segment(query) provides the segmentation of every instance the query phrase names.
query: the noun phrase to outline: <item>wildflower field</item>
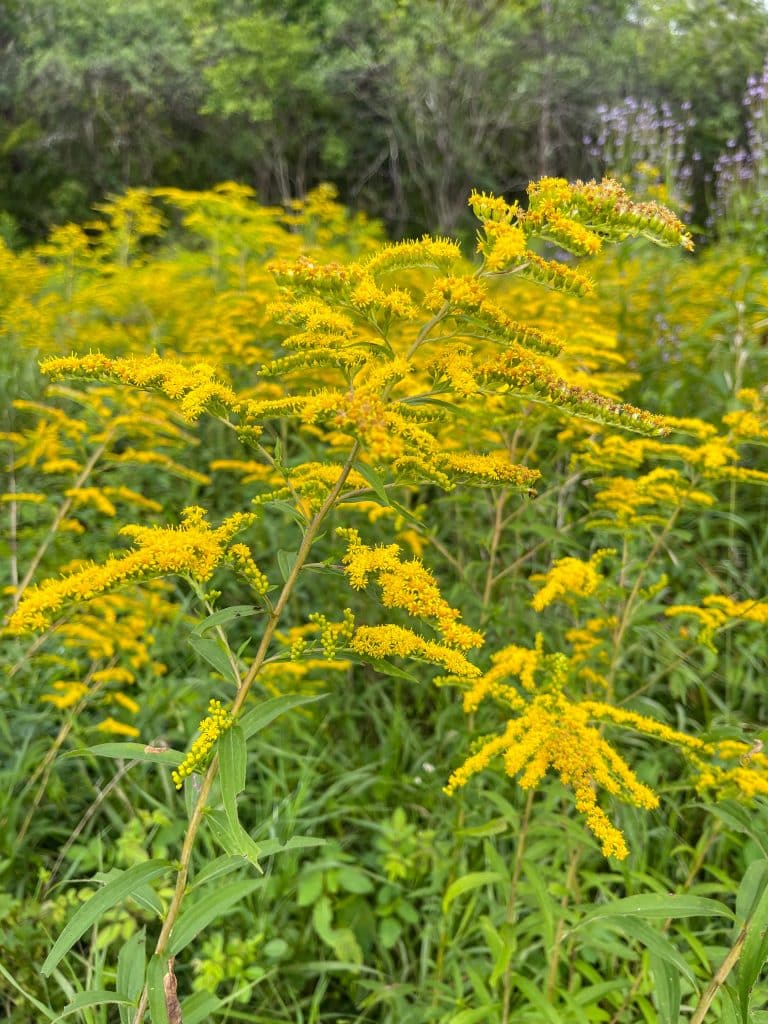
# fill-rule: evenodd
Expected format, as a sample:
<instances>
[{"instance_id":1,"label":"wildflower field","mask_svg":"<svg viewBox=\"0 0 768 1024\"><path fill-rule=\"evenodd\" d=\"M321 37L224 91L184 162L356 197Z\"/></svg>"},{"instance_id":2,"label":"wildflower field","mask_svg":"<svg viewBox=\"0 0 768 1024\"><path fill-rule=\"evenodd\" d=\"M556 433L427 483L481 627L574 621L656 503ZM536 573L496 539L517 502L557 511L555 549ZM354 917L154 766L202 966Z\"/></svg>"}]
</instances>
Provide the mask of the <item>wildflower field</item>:
<instances>
[{"instance_id":1,"label":"wildflower field","mask_svg":"<svg viewBox=\"0 0 768 1024\"><path fill-rule=\"evenodd\" d=\"M477 191L469 199L478 235L388 243L379 224L344 209L328 185L287 206L263 207L248 187L228 183L206 191L134 189L101 202L92 222L55 228L43 244L0 252L2 512L3 675L0 732L0 1016L14 1024L71 1019L96 1024L205 1022L438 1024L754 1022L768 1021L768 762L766 713L768 353L768 272L758 244L725 237L698 253L678 216L651 200L636 203L619 183L538 179L520 205Z\"/></svg>"}]
</instances>

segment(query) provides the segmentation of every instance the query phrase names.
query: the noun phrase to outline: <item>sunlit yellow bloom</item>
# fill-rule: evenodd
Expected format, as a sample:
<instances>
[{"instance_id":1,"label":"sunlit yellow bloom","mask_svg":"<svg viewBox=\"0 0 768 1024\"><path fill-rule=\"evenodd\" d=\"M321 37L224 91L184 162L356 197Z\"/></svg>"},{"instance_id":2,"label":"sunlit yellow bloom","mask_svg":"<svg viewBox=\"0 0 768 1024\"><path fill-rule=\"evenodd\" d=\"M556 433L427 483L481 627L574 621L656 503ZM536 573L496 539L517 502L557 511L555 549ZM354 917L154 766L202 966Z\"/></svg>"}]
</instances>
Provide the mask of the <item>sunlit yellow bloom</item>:
<instances>
[{"instance_id":1,"label":"sunlit yellow bloom","mask_svg":"<svg viewBox=\"0 0 768 1024\"><path fill-rule=\"evenodd\" d=\"M599 840L604 855L624 859L629 854L622 834L597 803L597 790L601 789L639 807L655 808L659 800L650 789L639 781L629 766L590 724L588 711L583 705L573 704L562 694L544 694L533 699L516 719L509 722L503 735L488 742L452 774L445 791L451 793L488 765L495 756L503 754L506 773L513 777L521 773L519 783L523 789L535 788L551 767L564 784L573 790L577 810L585 816L587 825Z\"/></svg>"},{"instance_id":2,"label":"sunlit yellow bloom","mask_svg":"<svg viewBox=\"0 0 768 1024\"><path fill-rule=\"evenodd\" d=\"M101 732L109 733L109 734L126 736L132 738L137 738L140 734L140 730L137 728L128 724L119 722L111 716L97 724L96 729Z\"/></svg>"},{"instance_id":3,"label":"sunlit yellow bloom","mask_svg":"<svg viewBox=\"0 0 768 1024\"><path fill-rule=\"evenodd\" d=\"M194 773L203 771L209 762L211 753L216 742L223 733L232 726L233 720L229 711L225 709L219 700L211 699L208 706L208 715L199 723L199 735L190 748L186 756L177 769L173 771L171 777L177 789L181 789L185 779Z\"/></svg>"},{"instance_id":4,"label":"sunlit yellow bloom","mask_svg":"<svg viewBox=\"0 0 768 1024\"><path fill-rule=\"evenodd\" d=\"M109 694L109 700L110 700L127 710L135 714L141 709L138 703L127 695L119 691Z\"/></svg>"},{"instance_id":5,"label":"sunlit yellow bloom","mask_svg":"<svg viewBox=\"0 0 768 1024\"><path fill-rule=\"evenodd\" d=\"M669 617L686 616L696 617L700 624L699 639L704 645L714 649L714 637L717 632L731 622L742 621L764 624L768 622L768 599L749 599L738 601L724 595L709 595L702 600L701 606L681 604L666 608L665 613Z\"/></svg>"},{"instance_id":6,"label":"sunlit yellow bloom","mask_svg":"<svg viewBox=\"0 0 768 1024\"><path fill-rule=\"evenodd\" d=\"M112 358L96 352L83 356L55 357L41 361L41 371L57 379L68 376L127 384L142 388L157 390L178 403L181 414L189 420L197 419L204 410L213 406L232 408L235 403L235 395L231 388L216 379L214 367L201 361L190 365L155 355Z\"/></svg>"},{"instance_id":7,"label":"sunlit yellow bloom","mask_svg":"<svg viewBox=\"0 0 768 1024\"><path fill-rule=\"evenodd\" d=\"M382 603L387 607L403 609L416 618L435 620L446 644L466 650L482 644L483 635L458 622L461 613L444 601L432 573L416 558L402 562L398 545L371 547L362 543L358 531L353 529L338 529L338 533L347 541L348 549L343 558L345 573L352 587L359 590L366 585L370 576L374 574L381 589Z\"/></svg>"},{"instance_id":8,"label":"sunlit yellow bloom","mask_svg":"<svg viewBox=\"0 0 768 1024\"><path fill-rule=\"evenodd\" d=\"M25 592L8 625L11 632L20 633L43 628L49 623L53 615L70 603L88 600L130 581L183 573L201 581L209 579L216 567L224 559L226 547L236 532L252 522L256 516L237 513L213 530L205 521L203 510L195 507L184 510L182 526L175 528L128 525L121 532L133 537L137 549L121 555L112 555L103 564L90 563L72 574L59 579L49 579Z\"/></svg>"},{"instance_id":9,"label":"sunlit yellow bloom","mask_svg":"<svg viewBox=\"0 0 768 1024\"><path fill-rule=\"evenodd\" d=\"M385 246L363 264L367 273L376 274L418 267L433 267L440 268L457 262L461 257L461 247L453 240L445 238L434 238L426 235L418 240L407 240Z\"/></svg>"},{"instance_id":10,"label":"sunlit yellow bloom","mask_svg":"<svg viewBox=\"0 0 768 1024\"><path fill-rule=\"evenodd\" d=\"M113 517L116 515L116 509L113 503L109 500L101 489L96 487L82 487L84 488L70 489L65 490L65 496L71 499L74 507L81 507L85 505L91 505L104 516Z\"/></svg>"},{"instance_id":11,"label":"sunlit yellow bloom","mask_svg":"<svg viewBox=\"0 0 768 1024\"><path fill-rule=\"evenodd\" d=\"M531 601L532 606L538 613L554 602L570 595L579 596L591 596L605 579L599 570L603 561L616 552L612 549L600 549L594 553L588 561L572 557L567 557L557 560L546 574L535 574L530 577L531 582L539 582L543 584Z\"/></svg>"},{"instance_id":12,"label":"sunlit yellow bloom","mask_svg":"<svg viewBox=\"0 0 768 1024\"><path fill-rule=\"evenodd\" d=\"M52 684L52 689L58 692L54 694L45 694L39 700L51 703L61 710L71 707L78 703L85 695L88 691L88 686L78 681L57 681Z\"/></svg>"},{"instance_id":13,"label":"sunlit yellow bloom","mask_svg":"<svg viewBox=\"0 0 768 1024\"><path fill-rule=\"evenodd\" d=\"M393 625L358 626L350 643L350 649L361 655L379 659L393 656L406 657L414 657L442 667L455 676L461 678L473 678L479 674L479 669L473 665L457 650L435 642L426 640L409 629Z\"/></svg>"},{"instance_id":14,"label":"sunlit yellow bloom","mask_svg":"<svg viewBox=\"0 0 768 1024\"><path fill-rule=\"evenodd\" d=\"M47 495L39 493L29 492L10 492L5 494L0 495L0 502L5 503L23 502L33 504L42 504L48 500Z\"/></svg>"}]
</instances>

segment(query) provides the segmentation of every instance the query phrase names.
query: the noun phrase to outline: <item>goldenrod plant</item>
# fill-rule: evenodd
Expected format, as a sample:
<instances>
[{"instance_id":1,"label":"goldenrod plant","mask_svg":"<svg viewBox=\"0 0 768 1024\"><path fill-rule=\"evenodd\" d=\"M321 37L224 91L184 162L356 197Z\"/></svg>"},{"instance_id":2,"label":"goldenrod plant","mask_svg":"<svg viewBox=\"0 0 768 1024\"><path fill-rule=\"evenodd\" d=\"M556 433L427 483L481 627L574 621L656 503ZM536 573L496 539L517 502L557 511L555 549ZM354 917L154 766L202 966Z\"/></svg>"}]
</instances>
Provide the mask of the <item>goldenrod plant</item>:
<instances>
[{"instance_id":1,"label":"goldenrod plant","mask_svg":"<svg viewBox=\"0 0 768 1024\"><path fill-rule=\"evenodd\" d=\"M668 793L648 768L657 751L673 750L678 778L703 800L753 801L768 795L768 757L749 733L716 734L671 709L637 674L690 663L692 650L711 654L732 626L768 620L767 600L749 594L676 592L673 543L684 523L718 507L723 489L768 482L750 454L768 435L765 395L759 387L738 386L730 408L707 420L677 407L649 411L623 397L637 379L601 309L589 262L609 276L607 248L636 238L689 252L691 236L677 217L655 202L634 203L618 183L542 179L529 185L527 206L475 191L468 201L479 223L475 254L439 236L383 245L376 225L348 217L327 188L286 209L259 207L249 190L231 184L206 193L134 191L103 204L95 225L60 229L33 254L2 253L8 337L40 355L46 389L15 400L3 438L11 481L2 499L11 523L5 636L14 647L13 676L27 679L57 731L26 790L33 802L16 823L24 840L66 745L73 760L159 765L162 791L178 820L155 850L113 870L61 928L41 965L44 979L64 978L86 935L133 897L115 969L100 960L101 984L60 982L72 1013L116 1002L121 1024L197 1020L228 1010L205 986L227 978L226 956L257 956L263 939L219 941L208 928L278 879L280 858L321 847L317 868L305 863L298 881L298 906L312 906L312 929L345 969L361 969L370 940L333 901L340 889L362 899L375 885L335 844L341 835L272 834L256 826L249 804L259 799L257 736L284 712L319 724L317 699L335 685L396 688L434 681L434 702L464 707L467 741L455 728L435 772L442 814L457 817L456 835L490 837L514 822L514 866L506 877L490 846L483 848L493 867L447 875L431 976L409 998L424 1021L525 1020L555 1002L561 953L578 948L563 922L582 859L604 857L614 878L631 859L640 814L662 813ZM567 794L588 831L576 840L540 992L525 981L523 953L510 939L538 813L571 823ZM387 881L370 916L389 951L414 922L402 883L426 875L431 854L398 804L377 839ZM452 905L508 878L503 922L479 920L492 962L487 978L473 976L474 1000L444 1001ZM667 939L639 934L667 979L655 1006L676 1021L682 997ZM599 1020L632 1021L630 999L610 988L589 997ZM503 817L466 825L464 815L480 791ZM493 772L498 765L526 793L521 811ZM580 1020L568 988L552 1020ZM717 914L716 901L690 896L689 914ZM490 523L479 554L467 554L479 520ZM266 967L243 980L246 1000L269 973ZM288 940L275 934L265 945L278 960ZM348 998L373 1007L380 998L360 991ZM178 231L193 234L196 245L179 249ZM191 682L175 663L194 661ZM688 971L686 999L700 980ZM723 980L698 1005L720 997Z\"/></svg>"}]
</instances>

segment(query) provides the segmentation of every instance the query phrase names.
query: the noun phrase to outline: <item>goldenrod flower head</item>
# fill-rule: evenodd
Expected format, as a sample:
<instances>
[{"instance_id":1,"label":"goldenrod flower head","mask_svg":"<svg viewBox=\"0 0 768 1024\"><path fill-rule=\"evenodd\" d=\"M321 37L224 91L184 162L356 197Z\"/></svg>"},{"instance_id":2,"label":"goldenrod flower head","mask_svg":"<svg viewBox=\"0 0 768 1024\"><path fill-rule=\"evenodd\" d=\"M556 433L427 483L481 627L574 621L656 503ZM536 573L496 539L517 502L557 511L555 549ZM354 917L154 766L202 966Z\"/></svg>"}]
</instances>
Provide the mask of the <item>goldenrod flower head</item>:
<instances>
[{"instance_id":1,"label":"goldenrod flower head","mask_svg":"<svg viewBox=\"0 0 768 1024\"><path fill-rule=\"evenodd\" d=\"M338 622L331 622L323 613L312 613L309 617L309 623L316 628L320 635L320 640L323 651L327 659L335 658L337 649L351 640L355 629L355 619L350 608L344 610L342 621Z\"/></svg>"},{"instance_id":2,"label":"goldenrod flower head","mask_svg":"<svg viewBox=\"0 0 768 1024\"><path fill-rule=\"evenodd\" d=\"M53 690L58 692L51 694L45 694L39 699L43 702L47 702L52 704L60 710L69 708L77 704L88 692L88 686L81 682L77 681L63 681L59 680L51 684Z\"/></svg>"},{"instance_id":3,"label":"goldenrod flower head","mask_svg":"<svg viewBox=\"0 0 768 1024\"><path fill-rule=\"evenodd\" d=\"M194 420L207 408L219 406L233 408L236 396L230 387L216 379L214 368L205 362L197 362L190 365L160 357L157 353L144 357L111 358L98 352L83 356L55 357L41 361L41 371L56 379L71 377L128 384L141 388L157 390L179 404L180 413L187 419Z\"/></svg>"},{"instance_id":4,"label":"goldenrod flower head","mask_svg":"<svg viewBox=\"0 0 768 1024\"><path fill-rule=\"evenodd\" d=\"M695 505L711 506L714 502L712 495L694 488L679 471L672 468L659 467L637 478L614 477L605 482L601 490L596 493L594 503L597 508L603 508L614 514L614 520L594 520L592 525L615 525L622 529L631 525L664 523L667 516L659 514L658 507L674 508Z\"/></svg>"},{"instance_id":5,"label":"goldenrod flower head","mask_svg":"<svg viewBox=\"0 0 768 1024\"><path fill-rule=\"evenodd\" d=\"M110 716L96 725L98 731L107 733L113 735L119 735L131 738L137 738L140 734L140 730L134 726L119 721Z\"/></svg>"},{"instance_id":6,"label":"goldenrod flower head","mask_svg":"<svg viewBox=\"0 0 768 1024\"><path fill-rule=\"evenodd\" d=\"M256 515L239 513L228 518L218 528L212 529L205 520L204 509L191 506L182 513L182 524L179 528L131 525L124 527L121 532L133 537L137 549L124 554L110 556L101 564L89 563L67 576L47 580L25 592L17 608L9 620L8 627L12 633L22 633L44 628L58 611L72 603L89 600L114 589L129 581L149 579L166 575L185 573L203 582L209 579L217 565L224 559L227 545L236 533L254 521Z\"/></svg>"},{"instance_id":7,"label":"goldenrod flower head","mask_svg":"<svg viewBox=\"0 0 768 1024\"><path fill-rule=\"evenodd\" d=\"M484 224L484 235L479 238L477 246L477 251L485 256L485 269L492 273L501 273L519 265L532 255L527 247L526 235L520 227L503 222L490 221Z\"/></svg>"},{"instance_id":8,"label":"goldenrod flower head","mask_svg":"<svg viewBox=\"0 0 768 1024\"><path fill-rule=\"evenodd\" d=\"M534 788L551 767L564 784L573 790L577 810L585 816L587 825L599 840L604 855L624 859L629 852L622 834L597 804L597 790L601 788L638 807L655 808L659 800L649 788L640 782L627 764L590 724L588 710L582 705L572 703L562 694L544 694L533 699L517 718L507 724L504 734L489 741L452 774L445 789L450 794L465 784L499 754L503 754L506 773L513 777L520 774L519 784L525 789Z\"/></svg>"},{"instance_id":9,"label":"goldenrod flower head","mask_svg":"<svg viewBox=\"0 0 768 1024\"><path fill-rule=\"evenodd\" d=\"M531 601L532 606L538 613L554 602L572 595L577 596L591 596L605 579L599 570L604 560L616 552L612 549L600 549L594 553L588 561L572 557L565 557L557 560L546 574L535 574L530 577L532 582L540 582L542 585Z\"/></svg>"},{"instance_id":10,"label":"goldenrod flower head","mask_svg":"<svg viewBox=\"0 0 768 1024\"><path fill-rule=\"evenodd\" d=\"M404 609L413 617L435 621L446 643L465 651L482 643L482 635L459 623L460 613L445 601L431 572L416 558L403 563L398 545L371 547L363 543L357 530L340 528L336 532L347 541L348 549L343 558L345 573L352 587L359 590L366 585L370 576L374 574L381 589L382 602L385 607Z\"/></svg>"},{"instance_id":11,"label":"goldenrod flower head","mask_svg":"<svg viewBox=\"0 0 768 1024\"><path fill-rule=\"evenodd\" d=\"M698 620L701 626L698 637L702 644L712 650L716 650L714 643L715 634L730 623L739 621L754 622L762 624L768 623L768 599L749 599L738 601L724 595L709 595L703 599L701 606L683 604L671 606L664 611L667 616L673 617L690 615Z\"/></svg>"},{"instance_id":12,"label":"goldenrod flower head","mask_svg":"<svg viewBox=\"0 0 768 1024\"><path fill-rule=\"evenodd\" d=\"M194 773L203 771L208 764L214 745L223 732L230 728L234 721L229 711L225 709L219 700L211 699L208 706L208 715L199 723L199 737L195 740L186 756L177 769L173 771L171 777L177 789L181 789L185 779Z\"/></svg>"},{"instance_id":13,"label":"goldenrod flower head","mask_svg":"<svg viewBox=\"0 0 768 1024\"><path fill-rule=\"evenodd\" d=\"M517 213L518 209L518 203L509 204L503 198L490 194L473 190L469 198L468 203L476 217L483 222L503 222L510 223Z\"/></svg>"},{"instance_id":14,"label":"goldenrod flower head","mask_svg":"<svg viewBox=\"0 0 768 1024\"><path fill-rule=\"evenodd\" d=\"M406 240L385 246L362 264L366 272L373 274L420 267L434 267L440 269L456 263L461 257L461 249L456 241L446 238L435 238L425 235L420 240Z\"/></svg>"},{"instance_id":15,"label":"goldenrod flower head","mask_svg":"<svg viewBox=\"0 0 768 1024\"><path fill-rule=\"evenodd\" d=\"M463 654L453 648L425 639L409 629L391 624L378 626L361 626L357 628L350 643L351 650L363 656L378 659L395 656L404 657L414 657L442 667L454 676L465 679L477 677L479 669L468 661Z\"/></svg>"}]
</instances>

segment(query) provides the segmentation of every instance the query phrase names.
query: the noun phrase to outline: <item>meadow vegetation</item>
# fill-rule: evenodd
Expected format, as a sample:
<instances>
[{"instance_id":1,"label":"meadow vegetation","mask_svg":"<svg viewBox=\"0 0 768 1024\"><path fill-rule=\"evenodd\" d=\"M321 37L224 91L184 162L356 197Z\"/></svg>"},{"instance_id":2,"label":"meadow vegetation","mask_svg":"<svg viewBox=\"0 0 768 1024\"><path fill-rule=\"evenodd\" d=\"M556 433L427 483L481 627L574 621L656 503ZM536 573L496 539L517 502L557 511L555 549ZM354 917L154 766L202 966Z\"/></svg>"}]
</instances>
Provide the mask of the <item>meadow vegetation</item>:
<instances>
[{"instance_id":1,"label":"meadow vegetation","mask_svg":"<svg viewBox=\"0 0 768 1024\"><path fill-rule=\"evenodd\" d=\"M379 224L344 208L326 185L287 205L263 206L248 187L131 189L102 202L93 221L56 228L34 248L0 248L3 416L3 715L0 719L0 1008L11 1024L75 1018L93 1024L223 1021L415 1024L766 1021L768 988L760 978L768 952L768 886L765 622L768 275L753 231L695 252L688 227L653 198L635 202L615 179L583 183L545 177L531 183L521 204L473 191L476 244L435 235L390 244Z\"/></svg>"}]
</instances>

